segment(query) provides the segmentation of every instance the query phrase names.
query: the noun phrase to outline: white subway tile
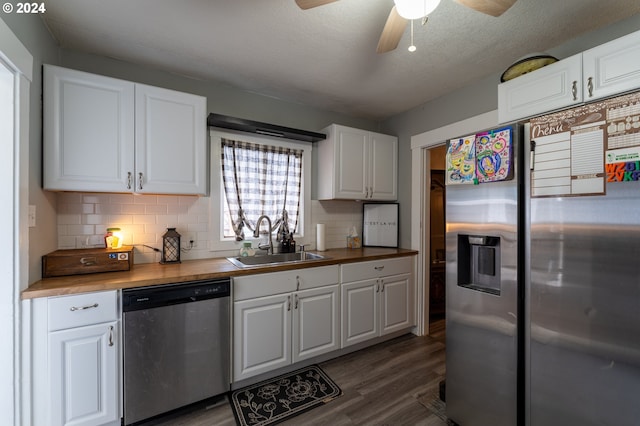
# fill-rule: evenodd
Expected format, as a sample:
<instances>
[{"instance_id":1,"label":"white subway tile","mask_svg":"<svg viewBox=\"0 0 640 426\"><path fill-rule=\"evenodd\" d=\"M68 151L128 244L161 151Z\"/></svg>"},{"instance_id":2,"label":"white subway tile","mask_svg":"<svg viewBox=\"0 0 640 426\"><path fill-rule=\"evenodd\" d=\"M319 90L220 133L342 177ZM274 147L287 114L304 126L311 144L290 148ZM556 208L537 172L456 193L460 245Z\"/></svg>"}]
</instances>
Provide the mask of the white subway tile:
<instances>
[{"instance_id":1,"label":"white subway tile","mask_svg":"<svg viewBox=\"0 0 640 426\"><path fill-rule=\"evenodd\" d=\"M167 205L159 205L157 204L153 205L149 204L145 204L145 214L151 214L162 215L162 214L166 215L168 211Z\"/></svg>"},{"instance_id":2,"label":"white subway tile","mask_svg":"<svg viewBox=\"0 0 640 426\"><path fill-rule=\"evenodd\" d=\"M118 214L114 214L107 217L107 222L110 227L122 227L126 225L133 224L133 215Z\"/></svg>"},{"instance_id":3,"label":"white subway tile","mask_svg":"<svg viewBox=\"0 0 640 426\"><path fill-rule=\"evenodd\" d=\"M58 239L58 249L72 249L77 248L76 245L76 237L74 236L59 236Z\"/></svg>"},{"instance_id":4,"label":"white subway tile","mask_svg":"<svg viewBox=\"0 0 640 426\"><path fill-rule=\"evenodd\" d=\"M133 215L133 224L136 225L143 225L156 224L156 215L148 215L144 214L146 215Z\"/></svg>"},{"instance_id":5,"label":"white subway tile","mask_svg":"<svg viewBox=\"0 0 640 426\"><path fill-rule=\"evenodd\" d=\"M167 207L167 214L185 215L189 213L189 211L188 206L177 204L168 204Z\"/></svg>"},{"instance_id":6,"label":"white subway tile","mask_svg":"<svg viewBox=\"0 0 640 426\"><path fill-rule=\"evenodd\" d=\"M179 199L180 197L176 195L158 195L157 198L157 203L159 204L174 205L178 205L179 203Z\"/></svg>"},{"instance_id":7,"label":"white subway tile","mask_svg":"<svg viewBox=\"0 0 640 426\"><path fill-rule=\"evenodd\" d=\"M92 235L96 233L95 228L95 226L91 225L67 225L67 235L73 235L77 236L82 235Z\"/></svg>"},{"instance_id":8,"label":"white subway tile","mask_svg":"<svg viewBox=\"0 0 640 426\"><path fill-rule=\"evenodd\" d=\"M124 204L122 205L121 206L121 212L124 214L145 214L145 205L137 204Z\"/></svg>"},{"instance_id":9,"label":"white subway tile","mask_svg":"<svg viewBox=\"0 0 640 426\"><path fill-rule=\"evenodd\" d=\"M120 214L122 211L122 204L112 203L114 204L108 203L102 203L100 204L96 204L95 207L95 213L98 214L110 215L111 214Z\"/></svg>"},{"instance_id":10,"label":"white subway tile","mask_svg":"<svg viewBox=\"0 0 640 426\"><path fill-rule=\"evenodd\" d=\"M103 225L105 221L105 216L98 214L88 214L83 216L84 218L83 222L84 224L95 225Z\"/></svg>"},{"instance_id":11,"label":"white subway tile","mask_svg":"<svg viewBox=\"0 0 640 426\"><path fill-rule=\"evenodd\" d=\"M159 198L155 195L148 195L138 194L134 196L133 197L133 203L138 204L153 205L157 204L157 199Z\"/></svg>"},{"instance_id":12,"label":"white subway tile","mask_svg":"<svg viewBox=\"0 0 640 426\"><path fill-rule=\"evenodd\" d=\"M58 214L57 219L57 223L60 225L80 225L82 222L82 218L83 216L79 214Z\"/></svg>"},{"instance_id":13,"label":"white subway tile","mask_svg":"<svg viewBox=\"0 0 640 426\"><path fill-rule=\"evenodd\" d=\"M85 193L82 197L82 202L86 204L95 204L108 203L109 201L109 194L87 193Z\"/></svg>"}]
</instances>

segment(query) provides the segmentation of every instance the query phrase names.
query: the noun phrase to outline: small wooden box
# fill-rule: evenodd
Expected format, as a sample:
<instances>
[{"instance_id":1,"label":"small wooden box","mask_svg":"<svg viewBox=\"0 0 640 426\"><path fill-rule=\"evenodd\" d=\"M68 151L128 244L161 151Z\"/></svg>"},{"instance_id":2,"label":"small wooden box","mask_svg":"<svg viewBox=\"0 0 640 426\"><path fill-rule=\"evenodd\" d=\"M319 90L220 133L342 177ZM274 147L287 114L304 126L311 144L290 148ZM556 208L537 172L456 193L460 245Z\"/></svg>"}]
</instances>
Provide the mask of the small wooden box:
<instances>
[{"instance_id":1,"label":"small wooden box","mask_svg":"<svg viewBox=\"0 0 640 426\"><path fill-rule=\"evenodd\" d=\"M126 271L130 270L133 263L133 246L124 246L119 249L93 248L87 249L79 249L57 250L42 257L42 274L43 278L60 276L85 274L118 271Z\"/></svg>"}]
</instances>

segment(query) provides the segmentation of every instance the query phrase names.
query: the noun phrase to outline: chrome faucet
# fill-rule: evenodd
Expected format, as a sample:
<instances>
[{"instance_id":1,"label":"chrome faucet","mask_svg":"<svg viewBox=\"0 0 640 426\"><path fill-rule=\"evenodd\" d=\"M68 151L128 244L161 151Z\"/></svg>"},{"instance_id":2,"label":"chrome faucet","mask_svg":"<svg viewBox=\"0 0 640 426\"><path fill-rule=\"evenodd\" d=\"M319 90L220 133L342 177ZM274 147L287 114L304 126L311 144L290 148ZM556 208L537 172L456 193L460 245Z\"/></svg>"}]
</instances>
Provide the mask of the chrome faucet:
<instances>
[{"instance_id":1,"label":"chrome faucet","mask_svg":"<svg viewBox=\"0 0 640 426\"><path fill-rule=\"evenodd\" d=\"M254 233L254 238L259 238L259 232L261 223L263 219L266 219L268 224L268 244L258 244L258 248L262 250L266 250L268 255L273 253L273 246L271 229L272 225L271 221L267 215L261 215L258 219L256 223L256 227Z\"/></svg>"}]
</instances>

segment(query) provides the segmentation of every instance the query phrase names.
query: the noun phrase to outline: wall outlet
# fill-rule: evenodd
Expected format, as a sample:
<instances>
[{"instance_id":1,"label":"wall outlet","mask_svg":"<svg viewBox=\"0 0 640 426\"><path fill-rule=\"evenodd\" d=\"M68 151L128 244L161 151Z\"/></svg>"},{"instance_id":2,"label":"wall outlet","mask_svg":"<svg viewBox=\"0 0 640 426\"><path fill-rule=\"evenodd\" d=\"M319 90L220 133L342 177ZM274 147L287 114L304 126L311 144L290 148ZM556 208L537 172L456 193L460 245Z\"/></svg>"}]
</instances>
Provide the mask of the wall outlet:
<instances>
[{"instance_id":1,"label":"wall outlet","mask_svg":"<svg viewBox=\"0 0 640 426\"><path fill-rule=\"evenodd\" d=\"M184 232L181 236L181 246L186 249L193 248L197 246L196 233L194 232Z\"/></svg>"}]
</instances>

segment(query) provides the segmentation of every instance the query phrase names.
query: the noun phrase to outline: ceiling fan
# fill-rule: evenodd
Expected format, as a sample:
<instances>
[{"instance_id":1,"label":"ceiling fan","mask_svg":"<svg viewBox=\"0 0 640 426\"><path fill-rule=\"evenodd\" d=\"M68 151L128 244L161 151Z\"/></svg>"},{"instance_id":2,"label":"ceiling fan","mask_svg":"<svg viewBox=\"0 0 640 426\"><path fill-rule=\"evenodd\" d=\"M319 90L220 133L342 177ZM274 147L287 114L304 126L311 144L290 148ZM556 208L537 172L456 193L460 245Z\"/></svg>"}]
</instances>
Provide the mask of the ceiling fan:
<instances>
[{"instance_id":1,"label":"ceiling fan","mask_svg":"<svg viewBox=\"0 0 640 426\"><path fill-rule=\"evenodd\" d=\"M394 0L395 4L388 17L379 40L377 48L377 53L385 53L394 50L397 46L405 31L408 21L413 19L424 18L438 6L440 0ZM500 16L514 4L517 0L453 0L458 3L475 10L495 17ZM337 1L338 0L295 0L298 6L304 10L320 6Z\"/></svg>"}]
</instances>

